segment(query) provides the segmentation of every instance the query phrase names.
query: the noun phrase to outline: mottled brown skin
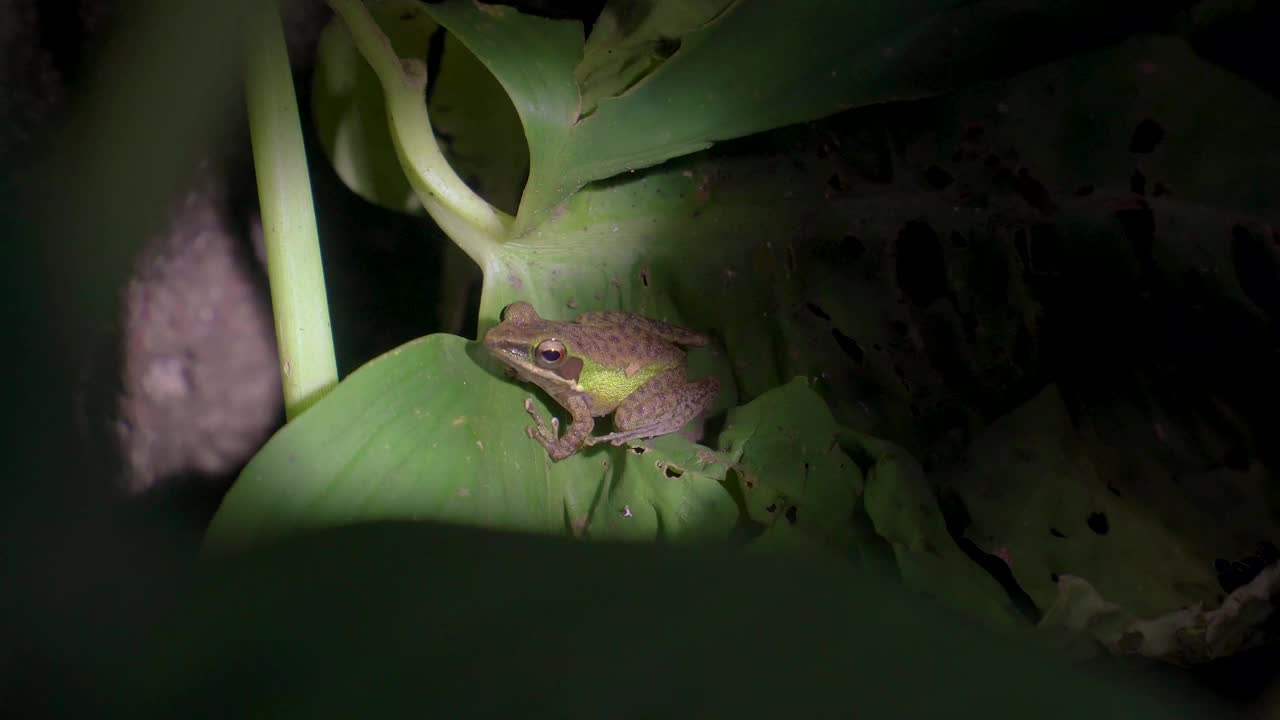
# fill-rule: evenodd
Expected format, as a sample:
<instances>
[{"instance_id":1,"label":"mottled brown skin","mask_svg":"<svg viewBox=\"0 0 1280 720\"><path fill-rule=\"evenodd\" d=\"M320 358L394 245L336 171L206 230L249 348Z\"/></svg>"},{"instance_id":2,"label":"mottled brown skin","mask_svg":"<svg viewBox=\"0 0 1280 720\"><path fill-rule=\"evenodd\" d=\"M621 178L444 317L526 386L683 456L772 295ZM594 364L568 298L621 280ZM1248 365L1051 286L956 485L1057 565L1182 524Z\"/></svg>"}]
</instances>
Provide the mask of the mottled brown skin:
<instances>
[{"instance_id":1,"label":"mottled brown skin","mask_svg":"<svg viewBox=\"0 0 1280 720\"><path fill-rule=\"evenodd\" d=\"M580 447L606 442L619 445L630 440L672 433L711 407L719 391L718 379L708 377L690 383L686 378L687 358L680 346L691 347L706 345L709 339L700 333L639 315L618 311L583 312L573 323L542 319L528 302L516 302L504 309L502 322L485 334L484 343L488 351L511 368L520 379L537 384L571 413L572 423L561 437L557 418L552 418L549 429L527 398L524 406L537 425L527 429L528 435L541 443L555 462L574 454ZM613 413L616 432L592 438L595 418ZM540 353L545 348L558 357L553 363Z\"/></svg>"}]
</instances>

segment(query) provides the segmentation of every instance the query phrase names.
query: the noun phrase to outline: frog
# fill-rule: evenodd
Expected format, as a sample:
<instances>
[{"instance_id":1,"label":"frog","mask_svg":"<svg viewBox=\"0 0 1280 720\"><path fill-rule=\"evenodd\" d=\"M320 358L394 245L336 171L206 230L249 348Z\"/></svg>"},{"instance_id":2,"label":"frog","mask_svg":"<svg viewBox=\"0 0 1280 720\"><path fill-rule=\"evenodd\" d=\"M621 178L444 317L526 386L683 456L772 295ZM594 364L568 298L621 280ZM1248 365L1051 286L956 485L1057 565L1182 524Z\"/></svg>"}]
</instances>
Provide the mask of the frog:
<instances>
[{"instance_id":1,"label":"frog","mask_svg":"<svg viewBox=\"0 0 1280 720\"><path fill-rule=\"evenodd\" d=\"M719 394L719 380L713 376L691 381L687 378L687 348L708 346L708 335L632 312L609 310L579 313L573 322L544 319L529 302L519 301L506 306L500 314L500 323L487 331L482 341L487 351L508 367L508 372L523 381L539 386L571 415L570 426L560 435L558 418L552 417L548 426L535 408L531 397L525 399L524 408L536 425L526 427L526 434L543 446L552 461L558 462L587 447L603 443L617 445L676 432L711 408ZM596 418L613 415L614 432L592 437Z\"/></svg>"}]
</instances>

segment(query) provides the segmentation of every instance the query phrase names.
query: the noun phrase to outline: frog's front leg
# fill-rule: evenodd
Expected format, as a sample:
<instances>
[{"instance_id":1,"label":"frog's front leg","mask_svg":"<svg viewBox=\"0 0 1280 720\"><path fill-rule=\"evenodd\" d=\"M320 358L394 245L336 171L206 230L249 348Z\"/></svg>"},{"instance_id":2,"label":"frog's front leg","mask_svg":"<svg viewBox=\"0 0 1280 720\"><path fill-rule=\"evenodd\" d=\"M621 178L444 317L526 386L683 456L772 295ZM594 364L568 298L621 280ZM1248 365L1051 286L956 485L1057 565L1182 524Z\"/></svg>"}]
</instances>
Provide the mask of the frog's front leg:
<instances>
[{"instance_id":1,"label":"frog's front leg","mask_svg":"<svg viewBox=\"0 0 1280 720\"><path fill-rule=\"evenodd\" d=\"M532 398L526 398L524 405L526 411L535 421L537 427L527 427L526 432L529 437L538 441L544 448L553 461L559 461L575 453L583 444L589 435L594 425L594 419L584 396L572 396L564 404L571 414L571 424L563 436L559 435L559 419L553 416L549 429L534 407Z\"/></svg>"}]
</instances>

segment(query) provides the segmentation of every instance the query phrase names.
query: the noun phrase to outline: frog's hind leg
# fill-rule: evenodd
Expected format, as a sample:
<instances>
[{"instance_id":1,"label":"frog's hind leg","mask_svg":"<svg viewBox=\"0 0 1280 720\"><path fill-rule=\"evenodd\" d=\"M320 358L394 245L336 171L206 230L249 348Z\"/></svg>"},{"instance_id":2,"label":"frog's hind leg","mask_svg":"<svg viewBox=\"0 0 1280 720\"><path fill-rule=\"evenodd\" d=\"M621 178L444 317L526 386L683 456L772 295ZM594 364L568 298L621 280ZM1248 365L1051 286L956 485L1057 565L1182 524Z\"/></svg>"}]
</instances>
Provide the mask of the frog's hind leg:
<instances>
[{"instance_id":1,"label":"frog's hind leg","mask_svg":"<svg viewBox=\"0 0 1280 720\"><path fill-rule=\"evenodd\" d=\"M689 383L685 378L683 368L672 368L656 376L637 390L619 405L614 414L615 432L586 440L590 444L609 442L617 446L631 440L658 436L676 432L693 419L709 410L718 395L719 381L712 376Z\"/></svg>"}]
</instances>

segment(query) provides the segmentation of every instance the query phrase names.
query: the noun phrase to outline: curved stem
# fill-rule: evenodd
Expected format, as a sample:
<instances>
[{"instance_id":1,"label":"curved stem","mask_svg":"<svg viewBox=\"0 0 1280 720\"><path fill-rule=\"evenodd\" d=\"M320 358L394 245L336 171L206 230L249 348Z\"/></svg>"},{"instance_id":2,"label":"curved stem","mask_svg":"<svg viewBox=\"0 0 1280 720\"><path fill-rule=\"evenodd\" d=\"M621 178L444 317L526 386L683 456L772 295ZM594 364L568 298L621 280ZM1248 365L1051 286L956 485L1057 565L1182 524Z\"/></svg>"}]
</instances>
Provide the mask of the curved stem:
<instances>
[{"instance_id":1,"label":"curved stem","mask_svg":"<svg viewBox=\"0 0 1280 720\"><path fill-rule=\"evenodd\" d=\"M481 265L497 243L506 236L513 222L511 217L493 207L469 188L448 163L438 145L432 131L425 99L427 72L425 64L418 60L400 58L361 0L328 0L329 4L345 23L358 49L378 77L384 94L392 139L403 170L427 212L460 248Z\"/></svg>"},{"instance_id":2,"label":"curved stem","mask_svg":"<svg viewBox=\"0 0 1280 720\"><path fill-rule=\"evenodd\" d=\"M313 203L296 98L276 1L259 3L254 20L254 36L248 64L245 90L255 171L259 195L273 313L280 358L286 417L293 419L337 384L337 370Z\"/></svg>"}]
</instances>

